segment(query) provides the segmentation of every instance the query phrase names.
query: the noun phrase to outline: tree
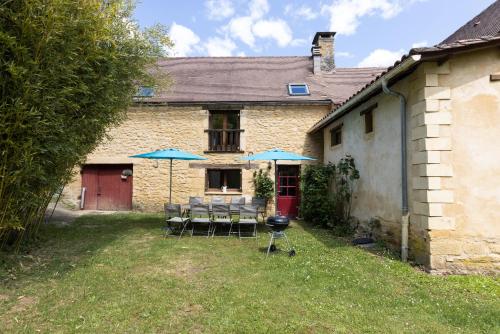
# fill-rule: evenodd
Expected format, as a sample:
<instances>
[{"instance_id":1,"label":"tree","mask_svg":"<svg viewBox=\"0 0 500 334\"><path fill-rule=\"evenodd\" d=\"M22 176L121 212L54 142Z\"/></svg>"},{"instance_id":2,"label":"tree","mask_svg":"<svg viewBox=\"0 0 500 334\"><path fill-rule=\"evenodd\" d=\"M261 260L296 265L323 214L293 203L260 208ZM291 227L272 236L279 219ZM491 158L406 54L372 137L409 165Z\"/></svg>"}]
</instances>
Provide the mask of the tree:
<instances>
[{"instance_id":1,"label":"tree","mask_svg":"<svg viewBox=\"0 0 500 334\"><path fill-rule=\"evenodd\" d=\"M166 82L158 79L154 65L158 57L163 57L170 44L164 27L158 26L141 31L131 18L133 4L127 0L3 0L0 5L0 239L6 240L13 236L18 240L36 227L41 220L50 200L59 187L68 181L75 166L85 158L105 136L107 129L122 120L136 90L138 84L164 86Z\"/></svg>"}]
</instances>

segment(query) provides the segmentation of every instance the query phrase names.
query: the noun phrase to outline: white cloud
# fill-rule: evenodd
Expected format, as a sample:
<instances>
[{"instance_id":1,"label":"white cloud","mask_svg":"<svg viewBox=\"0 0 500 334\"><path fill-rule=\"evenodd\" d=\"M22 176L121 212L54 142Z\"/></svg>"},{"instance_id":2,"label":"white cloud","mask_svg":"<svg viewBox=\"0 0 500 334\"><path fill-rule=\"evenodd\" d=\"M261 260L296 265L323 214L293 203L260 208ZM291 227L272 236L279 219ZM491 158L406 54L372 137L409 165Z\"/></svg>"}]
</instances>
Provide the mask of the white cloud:
<instances>
[{"instance_id":1,"label":"white cloud","mask_svg":"<svg viewBox=\"0 0 500 334\"><path fill-rule=\"evenodd\" d=\"M274 20L260 20L255 23L252 30L255 36L262 38L268 38L273 39L277 42L278 46L283 47L287 46L292 40L292 32L289 26L284 20L280 19L276 19Z\"/></svg>"},{"instance_id":2,"label":"white cloud","mask_svg":"<svg viewBox=\"0 0 500 334\"><path fill-rule=\"evenodd\" d=\"M290 46L294 47L307 46L309 42L309 41L305 39L297 38L298 39L294 39L290 42Z\"/></svg>"},{"instance_id":3,"label":"white cloud","mask_svg":"<svg viewBox=\"0 0 500 334\"><path fill-rule=\"evenodd\" d=\"M244 16L246 17L241 17L233 18L227 25L224 30L228 30L230 35L235 38L239 39L250 47L254 47L255 43L255 37L252 31L252 25L254 24L252 18L248 16Z\"/></svg>"},{"instance_id":4,"label":"white cloud","mask_svg":"<svg viewBox=\"0 0 500 334\"><path fill-rule=\"evenodd\" d=\"M229 38L211 37L204 45L209 56L214 57L220 57L231 56L233 52L237 47L235 43Z\"/></svg>"},{"instance_id":5,"label":"white cloud","mask_svg":"<svg viewBox=\"0 0 500 334\"><path fill-rule=\"evenodd\" d=\"M346 35L351 35L355 33L360 23L360 19L364 16L371 16L376 15L380 16L384 19L388 19L393 17L400 13L402 9L401 0L335 0L329 5L323 5L321 9L322 13L330 16L330 30L335 31L339 34ZM415 0L406 0L411 2Z\"/></svg>"},{"instance_id":6,"label":"white cloud","mask_svg":"<svg viewBox=\"0 0 500 334\"><path fill-rule=\"evenodd\" d=\"M240 57L245 57L246 56L245 52L241 51L237 53L237 56Z\"/></svg>"},{"instance_id":7,"label":"white cloud","mask_svg":"<svg viewBox=\"0 0 500 334\"><path fill-rule=\"evenodd\" d=\"M412 48L419 48L428 46L428 42L426 41L419 41L421 42L416 42L412 44Z\"/></svg>"},{"instance_id":8,"label":"white cloud","mask_svg":"<svg viewBox=\"0 0 500 334\"><path fill-rule=\"evenodd\" d=\"M200 42L200 38L190 29L184 26L177 24L174 22L170 28L169 32L169 36L173 42L174 46L172 51L172 55L179 57L184 57L192 53L195 49L198 43Z\"/></svg>"},{"instance_id":9,"label":"white cloud","mask_svg":"<svg viewBox=\"0 0 500 334\"><path fill-rule=\"evenodd\" d=\"M220 32L225 33L231 38L238 39L256 51L259 49L256 45L256 38L269 39L275 40L278 46L283 47L288 45L293 42L292 31L287 22L282 19L266 19L265 16L270 10L267 0L252 0L249 4L248 8L249 14L246 16L235 17L230 20L229 23L221 28ZM299 40L294 43L302 42Z\"/></svg>"},{"instance_id":10,"label":"white cloud","mask_svg":"<svg viewBox=\"0 0 500 334\"><path fill-rule=\"evenodd\" d=\"M268 0L252 0L249 5L250 15L250 17L254 19L258 19L262 17L269 12L269 5L267 1Z\"/></svg>"},{"instance_id":11,"label":"white cloud","mask_svg":"<svg viewBox=\"0 0 500 334\"><path fill-rule=\"evenodd\" d=\"M335 56L347 58L352 58L354 55L349 52L340 51L336 51L335 54Z\"/></svg>"},{"instance_id":12,"label":"white cloud","mask_svg":"<svg viewBox=\"0 0 500 334\"><path fill-rule=\"evenodd\" d=\"M308 20L312 20L314 19L319 15L309 7L305 5L304 5L297 7L291 4L289 4L285 6L285 14L293 17Z\"/></svg>"},{"instance_id":13,"label":"white cloud","mask_svg":"<svg viewBox=\"0 0 500 334\"><path fill-rule=\"evenodd\" d=\"M235 12L233 5L231 0L208 0L204 2L208 14L208 18L212 20L221 20L233 16Z\"/></svg>"},{"instance_id":14,"label":"white cloud","mask_svg":"<svg viewBox=\"0 0 500 334\"><path fill-rule=\"evenodd\" d=\"M392 65L399 59L403 56L405 52L403 49L394 51L383 49L375 49L365 58L358 64L358 67L387 67Z\"/></svg>"}]
</instances>

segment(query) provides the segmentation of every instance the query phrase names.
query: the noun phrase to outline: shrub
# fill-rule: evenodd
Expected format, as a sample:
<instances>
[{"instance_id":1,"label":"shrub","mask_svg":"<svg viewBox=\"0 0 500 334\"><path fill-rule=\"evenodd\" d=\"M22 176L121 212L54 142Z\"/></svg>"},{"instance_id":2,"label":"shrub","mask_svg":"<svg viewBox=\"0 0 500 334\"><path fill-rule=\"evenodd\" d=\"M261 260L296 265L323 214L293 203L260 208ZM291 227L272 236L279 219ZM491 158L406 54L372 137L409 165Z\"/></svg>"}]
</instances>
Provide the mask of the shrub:
<instances>
[{"instance_id":1,"label":"shrub","mask_svg":"<svg viewBox=\"0 0 500 334\"><path fill-rule=\"evenodd\" d=\"M343 158L335 165L330 163L327 165L310 165L305 167L301 180L302 197L301 206L301 215L307 220L325 227L329 227L340 233L346 233L350 228L352 202L352 198L355 182L360 176L352 157L348 155Z\"/></svg>"},{"instance_id":2,"label":"shrub","mask_svg":"<svg viewBox=\"0 0 500 334\"><path fill-rule=\"evenodd\" d=\"M253 179L255 191L255 196L265 199L267 203L274 195L274 182L269 175L269 171L264 171L260 168L259 171L254 171L253 175Z\"/></svg>"}]
</instances>

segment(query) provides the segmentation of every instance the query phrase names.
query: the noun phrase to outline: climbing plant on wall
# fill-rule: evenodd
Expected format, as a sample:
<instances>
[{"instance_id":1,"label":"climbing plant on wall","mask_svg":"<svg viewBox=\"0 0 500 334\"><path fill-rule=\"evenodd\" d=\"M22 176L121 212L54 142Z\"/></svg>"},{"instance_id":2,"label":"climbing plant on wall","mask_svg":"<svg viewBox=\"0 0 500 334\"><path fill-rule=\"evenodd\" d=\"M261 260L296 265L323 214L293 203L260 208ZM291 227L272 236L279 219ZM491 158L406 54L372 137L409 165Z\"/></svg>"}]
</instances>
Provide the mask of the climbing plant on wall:
<instances>
[{"instance_id":1,"label":"climbing plant on wall","mask_svg":"<svg viewBox=\"0 0 500 334\"><path fill-rule=\"evenodd\" d=\"M301 202L301 213L304 219L323 226L324 227L348 227L351 219L351 215L352 201L355 183L359 179L360 175L355 165L354 158L347 155L335 164L330 163L326 165L309 165L305 167L301 180L302 199Z\"/></svg>"}]
</instances>

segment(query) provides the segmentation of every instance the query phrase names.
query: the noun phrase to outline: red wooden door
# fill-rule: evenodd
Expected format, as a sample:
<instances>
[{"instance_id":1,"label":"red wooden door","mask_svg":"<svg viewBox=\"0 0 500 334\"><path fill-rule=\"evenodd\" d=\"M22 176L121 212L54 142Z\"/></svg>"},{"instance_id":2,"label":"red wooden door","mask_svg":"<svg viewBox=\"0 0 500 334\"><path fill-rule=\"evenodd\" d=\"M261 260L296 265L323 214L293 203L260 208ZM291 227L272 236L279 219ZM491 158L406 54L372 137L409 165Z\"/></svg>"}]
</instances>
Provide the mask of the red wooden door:
<instances>
[{"instance_id":1,"label":"red wooden door","mask_svg":"<svg viewBox=\"0 0 500 334\"><path fill-rule=\"evenodd\" d=\"M82 183L82 187L86 188L84 203L84 209L101 210L111 210L115 211L126 210L131 210L132 206L132 195L133 175L125 176L124 170L132 170L132 165L87 165L83 168Z\"/></svg>"},{"instance_id":2,"label":"red wooden door","mask_svg":"<svg viewBox=\"0 0 500 334\"><path fill-rule=\"evenodd\" d=\"M298 213L298 208L300 204L299 183L299 173L300 169L298 165L278 165L278 197L277 201L279 214L293 218L297 217Z\"/></svg>"}]
</instances>

